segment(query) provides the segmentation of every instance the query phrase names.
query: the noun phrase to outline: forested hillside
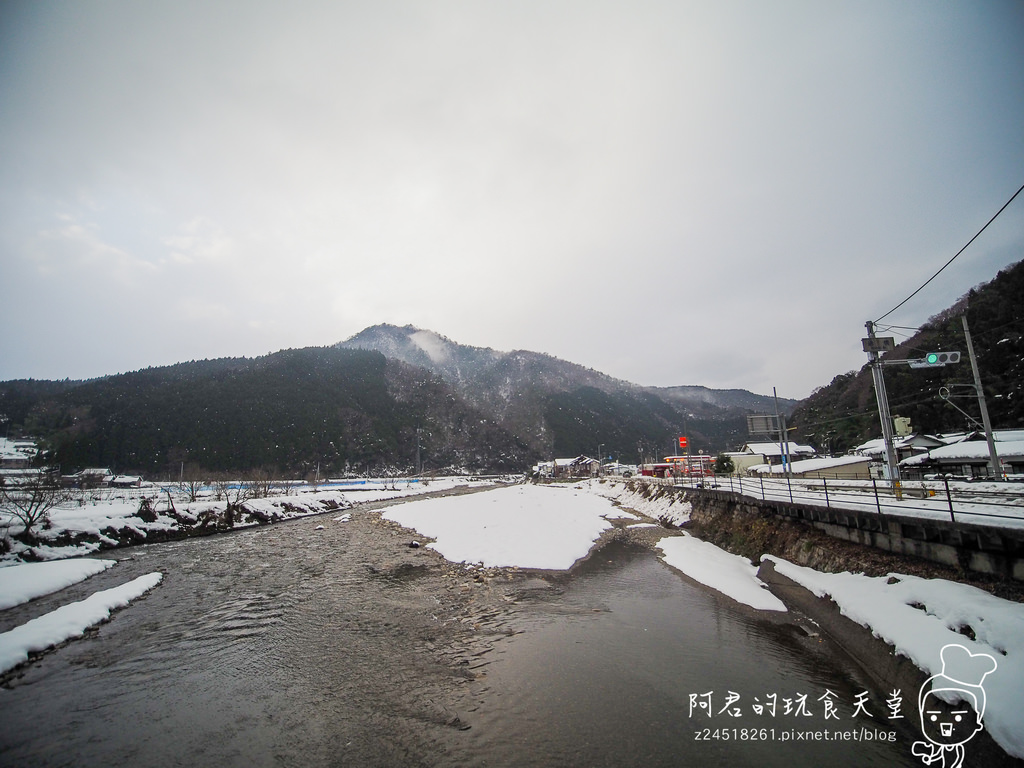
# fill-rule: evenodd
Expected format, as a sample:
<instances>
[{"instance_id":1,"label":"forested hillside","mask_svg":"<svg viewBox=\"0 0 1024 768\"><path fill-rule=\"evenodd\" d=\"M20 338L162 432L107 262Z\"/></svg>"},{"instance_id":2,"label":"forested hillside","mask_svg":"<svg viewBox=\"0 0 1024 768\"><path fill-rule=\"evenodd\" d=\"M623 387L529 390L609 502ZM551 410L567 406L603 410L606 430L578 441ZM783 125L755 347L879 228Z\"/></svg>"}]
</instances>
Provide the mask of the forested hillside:
<instances>
[{"instance_id":1,"label":"forested hillside","mask_svg":"<svg viewBox=\"0 0 1024 768\"><path fill-rule=\"evenodd\" d=\"M320 474L406 472L417 467L417 446L423 471L524 471L538 460L598 453L629 464L674 453L678 435L687 435L692 452L714 453L743 445L746 413L775 409L768 398L740 390L718 391L701 387L645 388L551 356L522 350L507 353L460 345L430 331L384 325L371 328L334 347L287 350L255 359L231 358L184 363L87 381L12 381L0 383L0 415L11 432L42 438L48 459L67 473L92 465L153 478L178 476L184 472L243 472L258 469L280 476L302 477L319 469Z\"/></svg>"},{"instance_id":2,"label":"forested hillside","mask_svg":"<svg viewBox=\"0 0 1024 768\"><path fill-rule=\"evenodd\" d=\"M185 465L209 471L245 471L262 468L292 475L313 471L319 463L322 473L367 472L414 465L418 430L424 464L435 468L460 467L509 471L520 470L531 458L524 445L481 413L462 402L445 383L422 371L372 352L323 348L284 351L256 359L230 359L185 363L78 383L8 382L0 385L0 410L21 431L46 438L53 459L67 471L85 466L103 466L153 477L178 474Z\"/></svg>"},{"instance_id":3,"label":"forested hillside","mask_svg":"<svg viewBox=\"0 0 1024 768\"><path fill-rule=\"evenodd\" d=\"M929 351L961 351L962 357L960 364L930 369L912 369L905 365L885 366L885 379L892 414L911 418L913 431L933 434L974 429L977 425L959 410L980 421L979 407L971 385L973 379L961 317L966 314L994 429L1024 429L1024 261L1001 271L992 281L973 289L953 306L929 320L927 324L888 353L886 359L903 360L923 357ZM823 450L844 451L881 434L870 370L866 364L860 371L839 375L827 386L816 391L796 408L790 423L798 428L797 437ZM878 336L896 336L904 330L880 327ZM939 395L942 387L948 388L953 399L946 401Z\"/></svg>"}]
</instances>

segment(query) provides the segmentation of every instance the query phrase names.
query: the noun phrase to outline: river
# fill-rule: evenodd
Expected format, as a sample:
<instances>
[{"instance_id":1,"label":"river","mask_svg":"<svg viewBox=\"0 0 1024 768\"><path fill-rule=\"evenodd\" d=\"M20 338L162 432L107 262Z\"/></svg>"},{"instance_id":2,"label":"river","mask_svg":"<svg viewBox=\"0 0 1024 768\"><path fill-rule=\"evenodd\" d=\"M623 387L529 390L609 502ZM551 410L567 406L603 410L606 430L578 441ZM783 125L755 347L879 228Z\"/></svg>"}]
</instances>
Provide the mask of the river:
<instances>
[{"instance_id":1,"label":"river","mask_svg":"<svg viewBox=\"0 0 1024 768\"><path fill-rule=\"evenodd\" d=\"M863 686L856 671L822 641L788 620L760 615L692 583L658 560L650 548L615 539L567 574L503 572L480 576L448 565L426 548L410 549L408 533L364 510L343 524L324 516L204 538L120 550L117 566L63 592L3 613L2 630L102 588L160 569L164 583L96 630L25 667L0 690L0 753L4 765L63 766L446 766L911 765L912 724L888 719L882 695L870 693L866 713L852 714ZM810 714L784 714L784 699L802 697Z\"/></svg>"}]
</instances>

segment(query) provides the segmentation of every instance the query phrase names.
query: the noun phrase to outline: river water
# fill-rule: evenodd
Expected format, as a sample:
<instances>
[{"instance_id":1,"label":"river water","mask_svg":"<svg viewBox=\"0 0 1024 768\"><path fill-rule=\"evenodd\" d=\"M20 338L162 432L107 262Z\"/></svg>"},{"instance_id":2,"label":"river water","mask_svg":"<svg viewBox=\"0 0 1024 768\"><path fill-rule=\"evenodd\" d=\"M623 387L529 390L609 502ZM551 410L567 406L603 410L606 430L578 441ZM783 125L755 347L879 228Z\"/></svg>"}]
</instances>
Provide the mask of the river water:
<instances>
[{"instance_id":1,"label":"river water","mask_svg":"<svg viewBox=\"0 0 1024 768\"><path fill-rule=\"evenodd\" d=\"M872 692L865 702L870 714L853 715L855 700L866 687L831 649L790 622L773 621L689 582L640 545L614 540L568 574L509 573L486 579L447 568L432 551L408 548L408 534L364 511L343 524L325 516L207 538L121 550L117 566L61 593L3 613L0 631L69 601L154 570L164 571L164 583L85 638L45 655L0 689L0 764L42 766L446 766L911 765L912 724L887 719L884 697ZM784 714L784 700L806 696L808 715ZM722 713L730 693L739 694L739 716ZM826 702L833 702L836 717L825 718ZM776 714L765 709L775 696Z\"/></svg>"}]
</instances>

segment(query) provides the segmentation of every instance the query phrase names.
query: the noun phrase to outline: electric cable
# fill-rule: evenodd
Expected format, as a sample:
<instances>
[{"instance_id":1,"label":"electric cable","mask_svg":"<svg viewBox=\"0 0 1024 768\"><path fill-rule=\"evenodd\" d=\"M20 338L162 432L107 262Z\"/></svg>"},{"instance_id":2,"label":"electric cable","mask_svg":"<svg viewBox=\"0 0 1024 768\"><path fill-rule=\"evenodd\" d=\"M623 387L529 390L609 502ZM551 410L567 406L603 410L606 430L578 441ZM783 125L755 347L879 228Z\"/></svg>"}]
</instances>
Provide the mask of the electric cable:
<instances>
[{"instance_id":1,"label":"electric cable","mask_svg":"<svg viewBox=\"0 0 1024 768\"><path fill-rule=\"evenodd\" d=\"M876 324L883 319L894 312L905 304L922 290L972 244L985 230L1013 201L1024 189L1023 184L1013 195L971 239L929 279L900 303L874 321Z\"/></svg>"}]
</instances>

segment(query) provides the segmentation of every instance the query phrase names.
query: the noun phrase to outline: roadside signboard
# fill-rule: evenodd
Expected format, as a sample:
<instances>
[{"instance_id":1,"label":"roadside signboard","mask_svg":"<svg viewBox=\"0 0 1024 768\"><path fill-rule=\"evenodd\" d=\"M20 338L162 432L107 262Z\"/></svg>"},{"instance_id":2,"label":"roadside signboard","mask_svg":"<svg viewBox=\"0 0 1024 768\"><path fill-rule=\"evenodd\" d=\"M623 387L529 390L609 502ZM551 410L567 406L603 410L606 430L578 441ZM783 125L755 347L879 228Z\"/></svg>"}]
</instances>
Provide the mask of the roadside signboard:
<instances>
[{"instance_id":1,"label":"roadside signboard","mask_svg":"<svg viewBox=\"0 0 1024 768\"><path fill-rule=\"evenodd\" d=\"M777 434L779 431L779 418L774 415L747 415L747 425L748 433L754 435L767 434Z\"/></svg>"},{"instance_id":2,"label":"roadside signboard","mask_svg":"<svg viewBox=\"0 0 1024 768\"><path fill-rule=\"evenodd\" d=\"M895 346L895 341L894 337L870 337L862 339L863 350L868 353L875 352L886 352L894 350Z\"/></svg>"}]
</instances>

